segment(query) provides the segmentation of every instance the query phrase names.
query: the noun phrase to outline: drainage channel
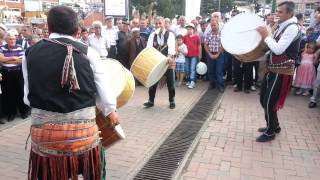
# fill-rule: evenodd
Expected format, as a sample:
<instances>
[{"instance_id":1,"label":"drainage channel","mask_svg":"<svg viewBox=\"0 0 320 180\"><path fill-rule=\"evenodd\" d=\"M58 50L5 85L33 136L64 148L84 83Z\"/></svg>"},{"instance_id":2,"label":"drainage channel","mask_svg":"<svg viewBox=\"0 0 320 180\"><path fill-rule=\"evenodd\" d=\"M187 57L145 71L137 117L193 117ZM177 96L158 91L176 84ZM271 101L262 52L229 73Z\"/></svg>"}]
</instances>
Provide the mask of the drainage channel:
<instances>
[{"instance_id":1,"label":"drainage channel","mask_svg":"<svg viewBox=\"0 0 320 180\"><path fill-rule=\"evenodd\" d=\"M199 132L205 122L211 114L216 103L217 103L220 96L217 91L209 90L203 95L197 103L172 132L156 151L137 174L133 179L136 180L168 180L172 179L177 169L178 169L186 154Z\"/></svg>"}]
</instances>

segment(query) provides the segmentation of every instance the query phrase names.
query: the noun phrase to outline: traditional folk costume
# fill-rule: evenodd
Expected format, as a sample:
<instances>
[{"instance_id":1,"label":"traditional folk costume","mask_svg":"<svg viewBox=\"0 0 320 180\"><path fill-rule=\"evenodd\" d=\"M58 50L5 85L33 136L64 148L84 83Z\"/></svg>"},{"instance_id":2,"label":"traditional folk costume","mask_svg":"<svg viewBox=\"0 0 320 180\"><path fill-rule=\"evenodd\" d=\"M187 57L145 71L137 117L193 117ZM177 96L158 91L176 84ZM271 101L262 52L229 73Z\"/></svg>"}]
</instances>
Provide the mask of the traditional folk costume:
<instances>
[{"instance_id":1,"label":"traditional folk costume","mask_svg":"<svg viewBox=\"0 0 320 180\"><path fill-rule=\"evenodd\" d=\"M28 175L28 180L45 179L55 180L78 179L78 174L82 174L85 180L100 180L104 178L102 170L104 166L104 151L100 145L99 132L95 120L95 108L97 99L97 107L102 111L105 116L116 110L116 98L112 89L109 78L99 64L100 58L98 54L92 49L83 44L78 42L70 36L52 33L49 38L41 41L27 50L22 63L25 86L25 94L24 101L32 107L31 118L31 126L30 133L32 142L30 155Z\"/></svg>"},{"instance_id":2,"label":"traditional folk costume","mask_svg":"<svg viewBox=\"0 0 320 180\"><path fill-rule=\"evenodd\" d=\"M265 41L270 50L270 57L267 63L267 72L265 75L261 88L260 98L260 102L264 110L265 114L265 118L267 126L263 134L264 138L260 137L256 140L263 143L265 139L272 140L275 136L275 134L281 131L278 120L277 111L283 107L286 98L289 92L290 92L295 63L294 59L296 59L298 54L300 42L299 33L299 29L294 18L292 18L281 23L278 28L275 32L273 38L269 37L266 38Z\"/></svg>"},{"instance_id":3,"label":"traditional folk costume","mask_svg":"<svg viewBox=\"0 0 320 180\"><path fill-rule=\"evenodd\" d=\"M162 54L166 56L171 55L173 56L175 53L175 39L174 34L168 31L162 30L164 31L160 31L156 30L158 31L152 33L149 37L147 44L147 47L153 47L159 50ZM169 67L164 76L165 76L167 84L169 95L170 108L173 109L175 108L175 100L174 102L175 94L175 74L174 65L170 64L169 63ZM144 104L144 106L148 107L152 107L154 105L154 101L158 84L160 82L157 82L157 83L150 87L149 90L149 101Z\"/></svg>"}]
</instances>

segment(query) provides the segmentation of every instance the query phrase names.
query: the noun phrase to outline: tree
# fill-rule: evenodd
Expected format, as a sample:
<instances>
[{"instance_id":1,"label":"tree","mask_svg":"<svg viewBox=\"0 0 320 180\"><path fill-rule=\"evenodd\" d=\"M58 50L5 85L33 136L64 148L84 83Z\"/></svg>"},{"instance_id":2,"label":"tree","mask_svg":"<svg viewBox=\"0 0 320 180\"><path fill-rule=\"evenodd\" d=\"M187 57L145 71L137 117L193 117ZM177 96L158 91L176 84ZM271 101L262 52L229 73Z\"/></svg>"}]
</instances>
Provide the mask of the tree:
<instances>
[{"instance_id":1,"label":"tree","mask_svg":"<svg viewBox=\"0 0 320 180\"><path fill-rule=\"evenodd\" d=\"M210 14L215 11L218 11L219 9L219 0L202 0L201 3L201 15L206 16ZM220 10L222 13L229 12L231 10L232 10L234 4L234 0L220 0Z\"/></svg>"},{"instance_id":2,"label":"tree","mask_svg":"<svg viewBox=\"0 0 320 180\"><path fill-rule=\"evenodd\" d=\"M155 9L157 12L157 14L162 16L171 18L175 16L176 14L180 15L184 15L185 7L185 0L131 0L131 5L128 7L132 7L132 6L136 7L136 9L140 11L140 14L145 13L143 12L147 13L150 5L153 2L157 2L157 7L156 5Z\"/></svg>"}]
</instances>

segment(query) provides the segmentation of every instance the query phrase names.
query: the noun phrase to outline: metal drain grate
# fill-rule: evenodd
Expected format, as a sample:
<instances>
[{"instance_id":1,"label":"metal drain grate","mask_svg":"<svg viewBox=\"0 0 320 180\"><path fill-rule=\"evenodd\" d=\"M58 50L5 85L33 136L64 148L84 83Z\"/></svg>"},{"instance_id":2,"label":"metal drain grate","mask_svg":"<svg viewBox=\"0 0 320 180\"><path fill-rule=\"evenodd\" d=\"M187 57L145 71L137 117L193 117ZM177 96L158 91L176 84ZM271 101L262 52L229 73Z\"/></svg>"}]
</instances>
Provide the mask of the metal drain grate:
<instances>
[{"instance_id":1,"label":"metal drain grate","mask_svg":"<svg viewBox=\"0 0 320 180\"><path fill-rule=\"evenodd\" d=\"M148 161L137 174L133 179L136 180L170 180L179 166L190 146L193 142L202 126L212 111L215 104L219 96L218 92L210 90L205 93L197 103L173 131L167 138L159 148L151 157Z\"/></svg>"}]
</instances>

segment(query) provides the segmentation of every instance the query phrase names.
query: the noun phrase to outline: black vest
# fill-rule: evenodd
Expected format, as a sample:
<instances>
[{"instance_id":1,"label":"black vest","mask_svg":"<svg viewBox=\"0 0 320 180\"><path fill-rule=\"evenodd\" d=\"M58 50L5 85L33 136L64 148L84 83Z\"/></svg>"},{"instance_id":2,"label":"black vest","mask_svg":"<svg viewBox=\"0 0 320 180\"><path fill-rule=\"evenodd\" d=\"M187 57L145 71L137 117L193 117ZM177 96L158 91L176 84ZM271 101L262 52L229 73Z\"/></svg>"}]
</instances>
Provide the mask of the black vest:
<instances>
[{"instance_id":1,"label":"black vest","mask_svg":"<svg viewBox=\"0 0 320 180\"><path fill-rule=\"evenodd\" d=\"M81 43L64 38L58 38L57 40L64 43L71 44L83 53L73 51L74 64L80 89L72 92L70 92L68 86L62 87L60 83L62 76L62 70L67 51L67 47L43 40L26 50L26 59L28 72L29 88L29 93L28 97L31 107L54 112L66 113L88 107L95 106L96 93L96 89L93 72L90 66L89 60L83 55L87 53L88 47Z\"/></svg>"},{"instance_id":2,"label":"black vest","mask_svg":"<svg viewBox=\"0 0 320 180\"><path fill-rule=\"evenodd\" d=\"M301 36L301 31L300 29L298 34L288 47L283 54L285 54L289 57L294 60L298 60L298 56L300 48ZM299 27L297 23L290 23L283 28L283 29L275 39L278 42L280 40L281 36L287 28L288 27L291 25L297 25L299 29ZM278 56L274 54L273 52L273 56Z\"/></svg>"},{"instance_id":3,"label":"black vest","mask_svg":"<svg viewBox=\"0 0 320 180\"><path fill-rule=\"evenodd\" d=\"M169 31L166 31L164 35L164 43L161 47L157 40L157 36L159 36L155 33L153 41L153 47L160 51L163 55L168 56L168 47L167 42L169 35Z\"/></svg>"}]
</instances>

